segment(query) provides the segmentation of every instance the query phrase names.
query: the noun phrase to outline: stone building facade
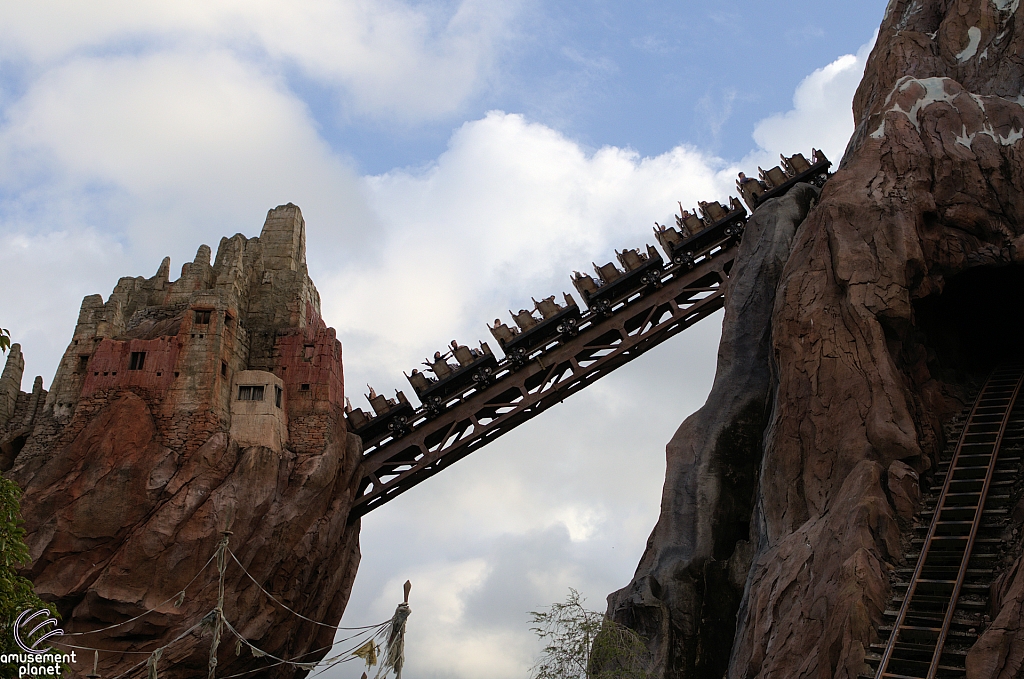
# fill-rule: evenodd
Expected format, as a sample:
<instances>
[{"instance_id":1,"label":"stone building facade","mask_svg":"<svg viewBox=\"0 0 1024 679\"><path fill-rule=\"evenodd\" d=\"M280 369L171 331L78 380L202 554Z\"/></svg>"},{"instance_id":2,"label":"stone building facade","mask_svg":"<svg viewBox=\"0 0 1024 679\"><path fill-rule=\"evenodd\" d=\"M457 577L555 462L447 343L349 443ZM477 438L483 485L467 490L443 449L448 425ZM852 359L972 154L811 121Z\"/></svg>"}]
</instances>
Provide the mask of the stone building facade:
<instances>
[{"instance_id":1,"label":"stone building facade","mask_svg":"<svg viewBox=\"0 0 1024 679\"><path fill-rule=\"evenodd\" d=\"M72 438L98 409L125 390L138 394L154 409L167 446L178 449L201 444L215 431L231 430L234 375L251 369L272 372L284 386L283 408L288 424L287 445L304 452L322 449L328 432L341 425L344 390L340 343L321 318L319 294L309 277L305 262L305 226L299 207L289 204L270 210L259 238L247 238L240 234L222 239L213 265L209 246L201 245L193 262L183 264L179 280L169 281L170 259L165 258L153 278L122 277L105 303L99 294L84 298L75 330L48 392L41 392L43 407L29 394L18 394L24 366L20 345L12 349L0 385L0 443L4 454L0 462L5 472L18 463L42 457L60 441ZM25 436L39 425L38 436Z\"/></svg>"},{"instance_id":2,"label":"stone building facade","mask_svg":"<svg viewBox=\"0 0 1024 679\"><path fill-rule=\"evenodd\" d=\"M172 282L166 258L152 278L121 278L106 301L98 294L84 298L72 337L48 392L37 377L30 393L20 391L24 362L20 345L12 346L0 382L0 471L23 488L22 511L31 561L23 570L40 596L56 604L65 631L90 634L81 643L105 650L98 659L101 676L119 676L156 648L164 648L159 676L174 679L206 675L211 635L178 637L217 606L217 571L208 567L224 530L230 530L233 559L226 572L225 615L250 642L273 656L314 661L325 654L344 610L359 561L359 522L347 519L358 487L359 439L345 430L342 345L321 318L320 299L305 264L305 223L298 207L289 203L270 210L259 237L234 236L221 239L214 262L205 244ZM293 668L268 666L267 657L235 654L233 641L220 648L218 673L258 672L265 677L295 677ZM181 606L172 604L181 590L188 590Z\"/></svg>"}]
</instances>

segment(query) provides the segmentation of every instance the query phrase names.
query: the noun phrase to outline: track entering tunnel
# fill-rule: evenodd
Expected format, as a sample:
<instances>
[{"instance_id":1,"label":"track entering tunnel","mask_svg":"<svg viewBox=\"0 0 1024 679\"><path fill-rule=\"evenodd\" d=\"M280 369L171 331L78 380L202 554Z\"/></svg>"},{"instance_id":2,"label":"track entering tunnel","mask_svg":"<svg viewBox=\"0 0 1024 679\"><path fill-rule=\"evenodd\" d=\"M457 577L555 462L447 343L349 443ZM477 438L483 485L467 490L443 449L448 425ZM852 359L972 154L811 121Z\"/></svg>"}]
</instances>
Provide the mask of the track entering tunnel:
<instances>
[{"instance_id":1,"label":"track entering tunnel","mask_svg":"<svg viewBox=\"0 0 1024 679\"><path fill-rule=\"evenodd\" d=\"M872 645L865 659L872 670L861 677L916 679L966 676L965 659L982 626L989 589L997 571L998 552L1006 525L1007 505L1020 470L1024 407L1020 394L1024 378L1024 265L1009 264L998 266L978 266L947 278L941 292L913 301L912 341L890 345L901 349L896 358L906 371L937 380L949 394L971 395L974 404L948 422L954 433L923 486L926 493L920 519L914 527L906 564L895 570L894 596L879 628L880 642ZM912 339L886 328L892 338ZM918 372L924 362L928 370Z\"/></svg>"},{"instance_id":2,"label":"track entering tunnel","mask_svg":"<svg viewBox=\"0 0 1024 679\"><path fill-rule=\"evenodd\" d=\"M921 340L929 352L928 362L932 374L946 382L963 382L967 376L986 374L998 365L1024 358L1024 266L1013 264L999 267L978 267L949 278L942 292L916 301L914 307L916 324L922 335Z\"/></svg>"}]
</instances>

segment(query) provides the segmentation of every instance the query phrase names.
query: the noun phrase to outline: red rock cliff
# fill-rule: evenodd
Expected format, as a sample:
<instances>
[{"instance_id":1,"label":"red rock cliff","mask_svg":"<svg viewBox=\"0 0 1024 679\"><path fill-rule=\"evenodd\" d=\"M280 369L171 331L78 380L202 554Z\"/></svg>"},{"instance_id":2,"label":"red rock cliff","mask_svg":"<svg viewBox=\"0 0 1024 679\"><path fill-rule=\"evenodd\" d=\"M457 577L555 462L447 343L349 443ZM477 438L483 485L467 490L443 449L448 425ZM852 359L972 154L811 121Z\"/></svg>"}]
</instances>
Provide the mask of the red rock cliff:
<instances>
[{"instance_id":1,"label":"red rock cliff","mask_svg":"<svg viewBox=\"0 0 1024 679\"><path fill-rule=\"evenodd\" d=\"M1001 360L1021 356L1024 307L1024 96L1024 19L1015 0L892 0L854 102L856 130L840 168L824 187L819 202L796 228L780 274L759 279L773 293L754 300L764 315L746 310L751 294L730 292L717 379L707 406L686 421L668 447L668 470L661 516L632 584L608 598L612 616L651 635L660 677L857 677L891 594L888 571L903 559L898 511L914 504L904 491L907 465L926 477L945 439L941 423L961 406L970 386ZM1019 560L996 584L991 623L968 657L968 677L1019 677L1024 656L1024 572ZM769 203L754 218L787 230ZM765 332L763 350L753 344Z\"/></svg>"},{"instance_id":2,"label":"red rock cliff","mask_svg":"<svg viewBox=\"0 0 1024 679\"><path fill-rule=\"evenodd\" d=\"M205 676L212 634L193 633L170 643L214 608L217 600L217 572L212 563L193 581L214 553L223 529L231 529L230 548L259 585L228 559L225 616L248 641L276 656L314 662L333 641L334 631L299 619L269 599L260 585L295 611L327 625L337 624L345 607L359 559L358 522L347 526L360 450L358 438L345 432L341 344L321 319L319 296L306 271L304 222L298 208L290 204L271 210L259 238L223 238L213 265L205 244L175 282L170 281L168 259L153 278L122 278L106 302L97 295L84 299L76 330L48 394L37 380L33 394L17 394L23 360L13 351L0 385L0 464L25 491L22 504L32 564L26 571L42 597L57 602L66 632L98 630L155 610L127 624L76 639L77 645L111 649L99 656L102 676L115 676L147 658L130 652L149 652L168 644L160 662L161 677ZM225 632L217 672L227 675L269 665L267 660L235 655L235 639ZM295 670L278 668L258 675L296 677ZM184 589L186 597L179 607L172 600Z\"/></svg>"}]
</instances>

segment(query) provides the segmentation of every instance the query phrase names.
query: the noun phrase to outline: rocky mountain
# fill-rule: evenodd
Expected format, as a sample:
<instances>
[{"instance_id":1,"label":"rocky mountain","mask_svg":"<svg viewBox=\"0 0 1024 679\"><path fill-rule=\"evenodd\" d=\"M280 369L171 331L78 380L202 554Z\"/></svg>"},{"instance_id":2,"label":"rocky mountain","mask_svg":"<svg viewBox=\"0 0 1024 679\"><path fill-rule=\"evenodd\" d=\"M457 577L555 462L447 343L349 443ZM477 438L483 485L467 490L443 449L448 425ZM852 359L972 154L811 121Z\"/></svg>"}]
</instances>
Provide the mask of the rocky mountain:
<instances>
[{"instance_id":1,"label":"rocky mountain","mask_svg":"<svg viewBox=\"0 0 1024 679\"><path fill-rule=\"evenodd\" d=\"M891 0L854 103L856 130L841 164L813 206L806 192L763 206L755 216L757 240L745 238L742 268L730 284L717 378L706 406L685 421L667 447L667 474L660 516L632 583L609 597L609 614L651 637L659 678L858 677L892 594L889 572L905 558L900 541L919 502L918 477L927 480L947 435L942 425L969 400L972 389L995 364L1020 356L1024 297L1024 91L1024 29L1018 0ZM1021 677L1024 654L1024 568L1019 558L993 585L991 622L967 657L968 678ZM1015 521L1024 524L1024 505L1016 506Z\"/></svg>"},{"instance_id":2,"label":"rocky mountain","mask_svg":"<svg viewBox=\"0 0 1024 679\"><path fill-rule=\"evenodd\" d=\"M213 633L194 626L218 605L218 572L214 557L221 539L228 538L223 614L242 636L273 656L315 662L333 642L334 630L299 617L336 625L345 607L359 561L358 521L348 523L362 444L345 430L341 345L320 317L320 299L305 266L305 225L298 207L288 204L271 210L259 238L224 237L212 265L210 248L204 245L173 282L166 258L153 278L122 278L106 302L98 294L84 299L75 332L48 393L37 378L32 394L19 392L24 362L16 345L0 380L0 468L24 489L22 505L32 563L25 572L43 598L56 602L65 632L80 634L71 644L122 651L99 655L101 676L115 676L148 659L151 650L164 646L159 665L161 678L205 676ZM235 637L225 631L218 652L219 677L269 665L246 651L236 656ZM261 670L260 677L296 677L294 667Z\"/></svg>"},{"instance_id":3,"label":"rocky mountain","mask_svg":"<svg viewBox=\"0 0 1024 679\"><path fill-rule=\"evenodd\" d=\"M950 429L944 427L995 365L1022 357L1024 317L1024 29L1017 34L1019 0L891 0L854 103L856 130L839 168L821 190L806 184L762 205L749 221L728 289L717 377L706 405L683 423L667 447L667 471L661 514L632 582L609 597L609 615L649 638L659 679L854 678L868 670L865 660L893 594L891 573L905 562L908 535ZM347 521L358 481L359 439L345 430L341 345L320 317L320 301L305 268L305 226L298 208L289 204L270 211L259 238L222 238L214 262L206 245L172 282L167 259L152 278L122 278L108 299L88 296L51 388L20 392L24 361L15 345L0 379L0 469L24 488L23 511L32 563L25 571L42 596L57 603L67 632L84 633L79 644L119 650L99 657L103 676L121 674L164 645L160 677L190 677L205 674L212 634L194 625L219 604L214 555L224 539L244 570L227 561L223 613L246 639L275 656L317 661L335 636L329 625L341 619L358 564L358 522ZM1005 567L992 586L989 619L966 659L970 679L1011 679L1024 673L1024 564L1019 530L1007 543ZM265 666L227 636L218 653L219 674L232 674ZM303 669L262 669L262 677L301 677ZM1024 526L1024 501L1010 511L1016 527Z\"/></svg>"}]
</instances>

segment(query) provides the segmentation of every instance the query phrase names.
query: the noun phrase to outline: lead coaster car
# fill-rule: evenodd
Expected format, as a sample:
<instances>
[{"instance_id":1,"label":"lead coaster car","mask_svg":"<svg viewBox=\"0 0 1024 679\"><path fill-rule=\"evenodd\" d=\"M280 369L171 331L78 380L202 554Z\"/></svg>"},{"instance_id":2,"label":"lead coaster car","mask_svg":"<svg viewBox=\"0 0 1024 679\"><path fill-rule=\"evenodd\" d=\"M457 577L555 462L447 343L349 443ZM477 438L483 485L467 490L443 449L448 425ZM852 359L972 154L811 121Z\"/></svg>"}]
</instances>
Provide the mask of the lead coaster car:
<instances>
[{"instance_id":1,"label":"lead coaster car","mask_svg":"<svg viewBox=\"0 0 1024 679\"><path fill-rule=\"evenodd\" d=\"M782 168L776 166L767 171L761 170L762 179L769 187L765 190L756 189L745 191L741 190L747 203L753 210L767 200L783 195L797 183L809 183L820 189L830 176L829 171L831 163L822 151L814 149L810 163L800 153L788 158L782 156Z\"/></svg>"}]
</instances>

